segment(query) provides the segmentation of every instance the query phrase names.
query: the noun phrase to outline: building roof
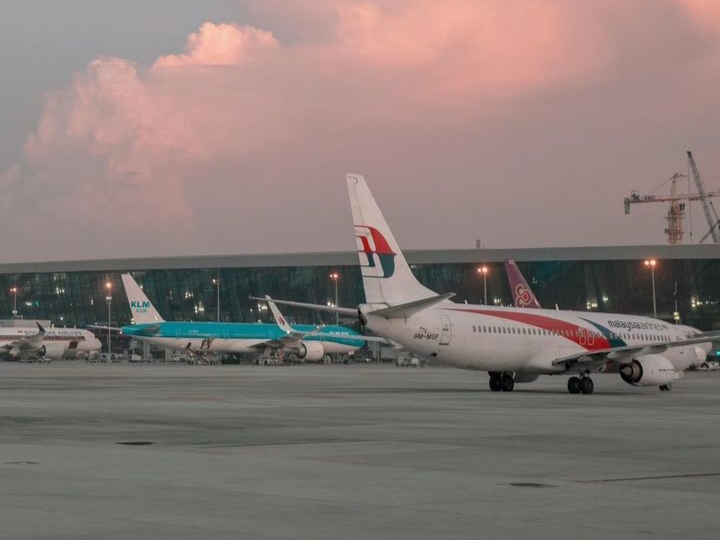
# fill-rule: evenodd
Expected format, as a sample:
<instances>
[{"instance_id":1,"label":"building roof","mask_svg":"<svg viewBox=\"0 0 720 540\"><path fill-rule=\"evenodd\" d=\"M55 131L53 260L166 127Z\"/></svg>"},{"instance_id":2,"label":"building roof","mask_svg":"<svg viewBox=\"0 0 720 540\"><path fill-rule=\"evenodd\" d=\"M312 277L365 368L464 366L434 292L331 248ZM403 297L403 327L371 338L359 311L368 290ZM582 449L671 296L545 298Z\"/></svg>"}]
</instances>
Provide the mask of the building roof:
<instances>
[{"instance_id":1,"label":"building roof","mask_svg":"<svg viewBox=\"0 0 720 540\"><path fill-rule=\"evenodd\" d=\"M353 266L357 264L357 252L335 252L231 255L136 258L42 262L0 264L0 274L51 273L60 272L164 270L169 269L278 267L299 266ZM409 263L414 264L468 263L483 262L501 262L507 258L522 262L541 261L642 260L646 258L669 259L720 259L720 246L713 244L671 245L566 247L497 249L410 250L404 252Z\"/></svg>"}]
</instances>

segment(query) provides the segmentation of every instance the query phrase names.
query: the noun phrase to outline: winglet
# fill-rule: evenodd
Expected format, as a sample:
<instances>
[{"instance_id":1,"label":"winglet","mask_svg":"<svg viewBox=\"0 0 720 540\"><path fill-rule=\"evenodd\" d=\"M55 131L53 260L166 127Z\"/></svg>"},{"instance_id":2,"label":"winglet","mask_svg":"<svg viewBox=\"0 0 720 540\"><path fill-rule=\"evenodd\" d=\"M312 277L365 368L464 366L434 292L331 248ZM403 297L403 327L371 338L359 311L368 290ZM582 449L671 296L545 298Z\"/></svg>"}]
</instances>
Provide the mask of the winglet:
<instances>
[{"instance_id":1,"label":"winglet","mask_svg":"<svg viewBox=\"0 0 720 540\"><path fill-rule=\"evenodd\" d=\"M295 330L291 327L283 316L279 309L275 303L269 295L265 295L265 298L269 306L275 320L279 327L287 334L295 333Z\"/></svg>"},{"instance_id":2,"label":"winglet","mask_svg":"<svg viewBox=\"0 0 720 540\"><path fill-rule=\"evenodd\" d=\"M38 332L40 336L44 336L47 333L45 329L40 323L36 321L36 324L38 328Z\"/></svg>"}]
</instances>

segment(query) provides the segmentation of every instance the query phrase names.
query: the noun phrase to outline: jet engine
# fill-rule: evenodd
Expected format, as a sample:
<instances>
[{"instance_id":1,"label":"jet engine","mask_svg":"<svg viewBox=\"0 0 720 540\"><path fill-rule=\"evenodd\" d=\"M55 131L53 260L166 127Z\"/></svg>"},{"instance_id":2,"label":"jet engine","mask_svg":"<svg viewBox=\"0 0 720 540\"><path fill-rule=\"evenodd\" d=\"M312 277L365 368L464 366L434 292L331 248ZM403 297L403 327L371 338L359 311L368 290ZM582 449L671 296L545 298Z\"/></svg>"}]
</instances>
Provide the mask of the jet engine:
<instances>
[{"instance_id":1,"label":"jet engine","mask_svg":"<svg viewBox=\"0 0 720 540\"><path fill-rule=\"evenodd\" d=\"M62 359L65 353L65 348L62 344L58 343L49 343L42 345L38 348L37 353L40 357L45 357L53 359Z\"/></svg>"},{"instance_id":2,"label":"jet engine","mask_svg":"<svg viewBox=\"0 0 720 540\"><path fill-rule=\"evenodd\" d=\"M628 384L640 386L665 385L675 379L679 378L682 374L675 371L674 367L670 361L664 356L652 354L640 356L634 359L628 364L623 365L619 370L621 378Z\"/></svg>"},{"instance_id":3,"label":"jet engine","mask_svg":"<svg viewBox=\"0 0 720 540\"><path fill-rule=\"evenodd\" d=\"M691 365L697 367L707 360L707 351L700 345L694 345L692 348L694 359Z\"/></svg>"},{"instance_id":4,"label":"jet engine","mask_svg":"<svg viewBox=\"0 0 720 540\"><path fill-rule=\"evenodd\" d=\"M321 342L310 341L300 341L296 354L299 359L310 361L317 361L322 359L324 355L324 348Z\"/></svg>"}]
</instances>

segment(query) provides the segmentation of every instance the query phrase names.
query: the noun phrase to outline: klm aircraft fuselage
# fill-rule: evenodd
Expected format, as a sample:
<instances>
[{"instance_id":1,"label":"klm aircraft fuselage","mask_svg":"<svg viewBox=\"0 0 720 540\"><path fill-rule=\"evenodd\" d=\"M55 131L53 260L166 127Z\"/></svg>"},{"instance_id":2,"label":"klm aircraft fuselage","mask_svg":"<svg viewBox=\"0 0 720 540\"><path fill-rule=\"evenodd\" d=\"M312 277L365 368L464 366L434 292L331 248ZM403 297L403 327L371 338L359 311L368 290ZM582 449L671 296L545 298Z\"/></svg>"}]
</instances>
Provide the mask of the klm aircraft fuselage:
<instances>
[{"instance_id":1,"label":"klm aircraft fuselage","mask_svg":"<svg viewBox=\"0 0 720 540\"><path fill-rule=\"evenodd\" d=\"M176 349L189 348L194 351L232 354L237 353L253 353L264 352L268 349L282 350L289 347L288 334L276 324L245 323L187 322L164 322L139 324L122 327L122 333L142 341L147 341L156 345ZM295 325L293 329L308 334L303 336L300 341L311 343L314 351L321 345L323 354L342 354L352 352L364 346L365 342L358 333L345 327L330 325L319 328L312 325ZM313 332L320 334L315 336Z\"/></svg>"}]
</instances>

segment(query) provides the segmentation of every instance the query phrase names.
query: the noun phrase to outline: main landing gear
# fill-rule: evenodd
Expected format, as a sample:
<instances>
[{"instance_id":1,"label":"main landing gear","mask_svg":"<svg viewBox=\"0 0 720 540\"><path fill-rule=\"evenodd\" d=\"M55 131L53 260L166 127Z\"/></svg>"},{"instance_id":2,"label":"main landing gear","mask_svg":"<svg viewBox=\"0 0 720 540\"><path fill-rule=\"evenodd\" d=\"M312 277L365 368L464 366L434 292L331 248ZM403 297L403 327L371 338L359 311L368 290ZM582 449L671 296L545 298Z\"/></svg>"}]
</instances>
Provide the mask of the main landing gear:
<instances>
[{"instance_id":1,"label":"main landing gear","mask_svg":"<svg viewBox=\"0 0 720 540\"><path fill-rule=\"evenodd\" d=\"M594 384L591 378L586 376L581 377L573 376L568 379L568 389L569 393L574 394L582 393L585 394L592 394L594 390Z\"/></svg>"},{"instance_id":2,"label":"main landing gear","mask_svg":"<svg viewBox=\"0 0 720 540\"><path fill-rule=\"evenodd\" d=\"M667 383L667 384L659 386L660 391L666 392L664 391L667 391L668 392L672 390L672 385L671 383Z\"/></svg>"},{"instance_id":3,"label":"main landing gear","mask_svg":"<svg viewBox=\"0 0 720 540\"><path fill-rule=\"evenodd\" d=\"M508 373L504 372L489 372L490 378L489 384L491 391L496 392L500 391L511 392L514 388L514 380L512 375Z\"/></svg>"}]
</instances>

